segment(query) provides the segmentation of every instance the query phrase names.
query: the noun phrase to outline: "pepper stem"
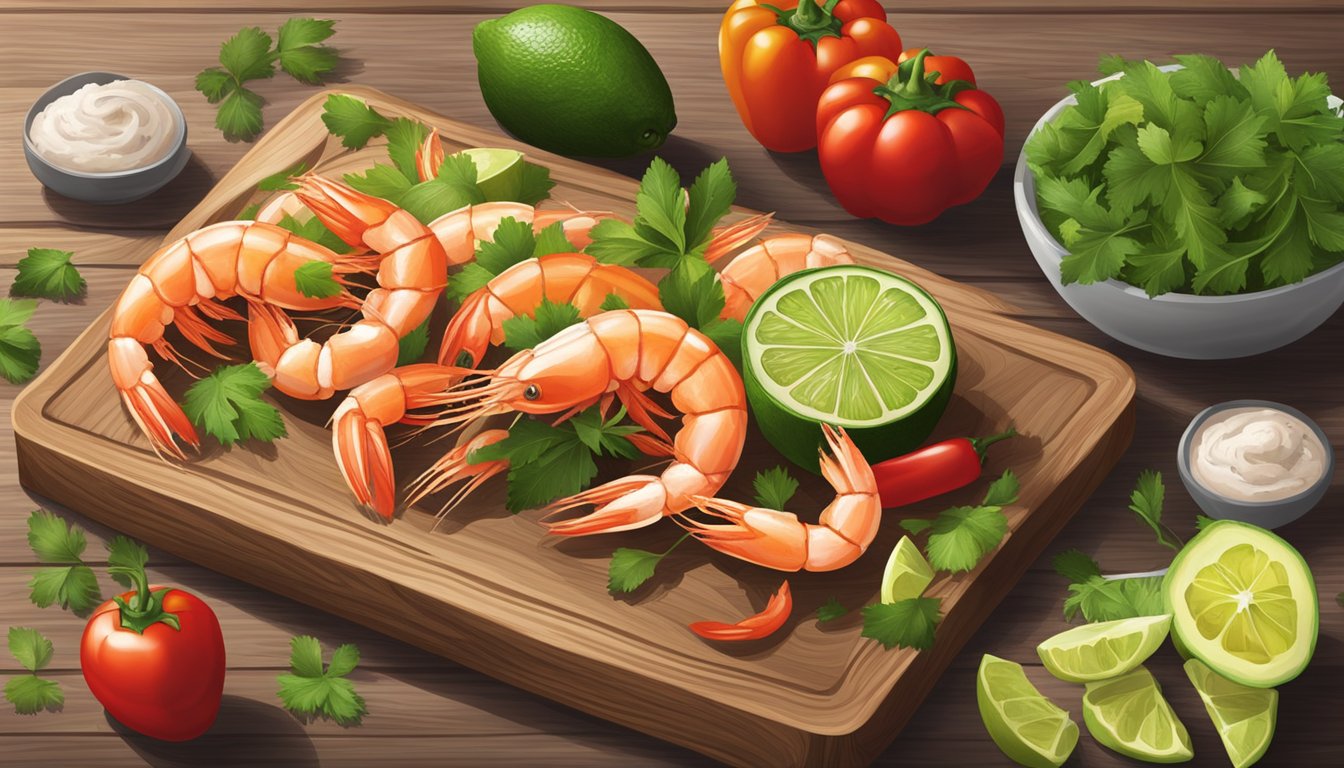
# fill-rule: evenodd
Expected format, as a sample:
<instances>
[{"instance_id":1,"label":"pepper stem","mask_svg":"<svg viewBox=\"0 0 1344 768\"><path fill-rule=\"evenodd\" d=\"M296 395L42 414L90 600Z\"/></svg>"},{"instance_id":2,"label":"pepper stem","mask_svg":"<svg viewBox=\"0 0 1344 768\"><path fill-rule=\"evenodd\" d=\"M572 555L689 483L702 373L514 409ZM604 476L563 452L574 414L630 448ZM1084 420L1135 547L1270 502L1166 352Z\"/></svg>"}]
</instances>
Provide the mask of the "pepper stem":
<instances>
[{"instance_id":1,"label":"pepper stem","mask_svg":"<svg viewBox=\"0 0 1344 768\"><path fill-rule=\"evenodd\" d=\"M111 575L124 575L131 579L135 587L135 593L130 602L118 596L114 600L120 609L120 623L122 628L141 634L150 626L156 623L162 623L176 630L181 630L178 615L164 611L163 605L163 595L170 590L166 588L151 592L143 567L112 566L107 569Z\"/></svg>"},{"instance_id":2,"label":"pepper stem","mask_svg":"<svg viewBox=\"0 0 1344 768\"><path fill-rule=\"evenodd\" d=\"M985 459L986 449L993 444L1009 438L1016 437L1018 434L1014 427L1010 426L1006 431L991 436L976 438L969 438L970 442L983 463Z\"/></svg>"},{"instance_id":3,"label":"pepper stem","mask_svg":"<svg viewBox=\"0 0 1344 768\"><path fill-rule=\"evenodd\" d=\"M792 19L796 28L801 31L810 31L819 30L830 25L832 20L832 13L839 0L827 0L824 5L819 5L817 0L799 0Z\"/></svg>"}]
</instances>

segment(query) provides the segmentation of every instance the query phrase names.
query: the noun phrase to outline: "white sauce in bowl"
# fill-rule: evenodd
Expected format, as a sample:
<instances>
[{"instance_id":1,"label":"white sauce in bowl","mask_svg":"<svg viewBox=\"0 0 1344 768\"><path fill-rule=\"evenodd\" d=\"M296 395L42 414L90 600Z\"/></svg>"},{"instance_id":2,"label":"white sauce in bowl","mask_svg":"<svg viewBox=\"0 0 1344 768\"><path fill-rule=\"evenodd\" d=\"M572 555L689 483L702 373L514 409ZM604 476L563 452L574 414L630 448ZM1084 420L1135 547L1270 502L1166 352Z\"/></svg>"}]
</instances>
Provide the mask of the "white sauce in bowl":
<instances>
[{"instance_id":1,"label":"white sauce in bowl","mask_svg":"<svg viewBox=\"0 0 1344 768\"><path fill-rule=\"evenodd\" d=\"M34 118L29 131L29 138L37 154L51 164L66 170L88 173L118 172L139 169L161 160L173 151L180 117L161 92L147 83L137 80L121 80L103 84L88 84L74 92L56 99Z\"/></svg>"},{"instance_id":2,"label":"white sauce in bowl","mask_svg":"<svg viewBox=\"0 0 1344 768\"><path fill-rule=\"evenodd\" d=\"M1200 427L1191 444L1189 461L1193 478L1211 492L1233 500L1249 502L1280 501L1308 490L1324 477L1326 462L1326 448L1314 430L1299 418L1280 410L1262 407L1242 407L1221 411L1208 418Z\"/></svg>"}]
</instances>

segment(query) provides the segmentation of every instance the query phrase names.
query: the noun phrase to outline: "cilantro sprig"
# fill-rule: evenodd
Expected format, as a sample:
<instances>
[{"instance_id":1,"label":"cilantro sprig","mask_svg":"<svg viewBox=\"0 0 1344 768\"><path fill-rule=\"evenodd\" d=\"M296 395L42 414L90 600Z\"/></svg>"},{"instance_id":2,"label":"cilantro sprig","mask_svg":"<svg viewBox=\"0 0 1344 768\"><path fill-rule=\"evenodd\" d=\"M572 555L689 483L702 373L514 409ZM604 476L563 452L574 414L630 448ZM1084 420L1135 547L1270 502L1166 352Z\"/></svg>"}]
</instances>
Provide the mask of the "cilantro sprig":
<instances>
[{"instance_id":1,"label":"cilantro sprig","mask_svg":"<svg viewBox=\"0 0 1344 768\"><path fill-rule=\"evenodd\" d=\"M214 372L191 385L186 392L181 406L191 421L228 446L241 439L251 438L269 442L286 436L287 431L278 409L261 398L262 393L271 386L271 380L253 363L218 367Z\"/></svg>"},{"instance_id":2,"label":"cilantro sprig","mask_svg":"<svg viewBox=\"0 0 1344 768\"><path fill-rule=\"evenodd\" d=\"M86 290L86 281L72 263L73 252L46 248L29 248L26 256L17 263L17 273L10 290L11 295L32 297L66 302L83 294Z\"/></svg>"},{"instance_id":3,"label":"cilantro sprig","mask_svg":"<svg viewBox=\"0 0 1344 768\"><path fill-rule=\"evenodd\" d=\"M685 533L664 552L652 552L638 549L622 547L614 550L608 569L608 590L613 594L633 592L645 583L652 577L658 564L690 536Z\"/></svg>"},{"instance_id":4,"label":"cilantro sprig","mask_svg":"<svg viewBox=\"0 0 1344 768\"><path fill-rule=\"evenodd\" d=\"M1031 137L1025 150L1037 183L1039 209L1044 223L1070 252L1060 265L1064 283L1092 283L1116 278L1143 288L1151 297L1166 293L1233 294L1292 284L1344 260L1344 119L1326 105L1330 89L1323 73L1289 77L1273 50L1235 76L1216 58L1194 55L1175 57L1185 68L1166 74L1150 62L1103 58L1103 72L1123 72L1123 78L1096 86L1081 82L1069 85L1078 102Z\"/></svg>"},{"instance_id":5,"label":"cilantro sprig","mask_svg":"<svg viewBox=\"0 0 1344 768\"><path fill-rule=\"evenodd\" d=\"M819 622L824 623L834 621L846 615L849 611L836 597L832 596L822 605L817 609L817 617Z\"/></svg>"},{"instance_id":6,"label":"cilantro sprig","mask_svg":"<svg viewBox=\"0 0 1344 768\"><path fill-rule=\"evenodd\" d=\"M757 473L753 481L753 488L755 492L755 499L761 507L782 511L795 494L799 486L799 482L782 466L776 466Z\"/></svg>"},{"instance_id":7,"label":"cilantro sprig","mask_svg":"<svg viewBox=\"0 0 1344 768\"><path fill-rule=\"evenodd\" d=\"M459 302L483 287L501 273L521 262L545 255L570 251L572 247L566 238L560 223L552 224L539 233L534 233L532 226L513 217L504 217L497 226L490 241L483 241L478 245L474 259L466 264L451 280L448 289L449 296Z\"/></svg>"},{"instance_id":8,"label":"cilantro sprig","mask_svg":"<svg viewBox=\"0 0 1344 768\"><path fill-rule=\"evenodd\" d=\"M861 636L876 640L889 650L896 647L926 650L933 645L937 625L941 622L941 600L937 598L916 597L889 603L879 603L865 606L862 611L864 620Z\"/></svg>"},{"instance_id":9,"label":"cilantro sprig","mask_svg":"<svg viewBox=\"0 0 1344 768\"><path fill-rule=\"evenodd\" d=\"M998 546L1007 532L1007 521L1002 508L1016 502L1020 484L1012 471L1008 470L990 486L981 505L954 507L944 511L932 520L917 518L902 520L900 526L912 534L929 533L926 549L930 564L936 569L955 573L973 570L984 556Z\"/></svg>"},{"instance_id":10,"label":"cilantro sprig","mask_svg":"<svg viewBox=\"0 0 1344 768\"><path fill-rule=\"evenodd\" d=\"M42 346L26 324L36 310L37 302L33 300L15 300L0 298L0 375L11 383L20 384L31 380L39 367Z\"/></svg>"},{"instance_id":11,"label":"cilantro sprig","mask_svg":"<svg viewBox=\"0 0 1344 768\"><path fill-rule=\"evenodd\" d=\"M320 85L323 76L338 66L339 57L335 50L323 44L334 32L334 21L309 18L292 18L283 23L275 40L259 27L245 27L221 44L218 67L209 67L196 75L195 86L211 104L217 104L216 127L229 139L251 141L261 132L263 124L261 109L263 99L245 85L250 81L274 77L277 63L281 70L303 83Z\"/></svg>"},{"instance_id":12,"label":"cilantro sprig","mask_svg":"<svg viewBox=\"0 0 1344 768\"><path fill-rule=\"evenodd\" d=\"M61 518L47 510L39 509L31 513L27 522L29 545L44 567L38 569L29 583L31 601L41 609L55 604L81 614L102 602L101 592L94 572L82 559L88 542L83 529L68 524Z\"/></svg>"},{"instance_id":13,"label":"cilantro sprig","mask_svg":"<svg viewBox=\"0 0 1344 768\"><path fill-rule=\"evenodd\" d=\"M64 695L58 682L40 677L36 674L48 665L53 655L53 643L35 629L24 627L11 627L8 631L8 648L10 653L29 674L21 674L10 677L4 687L4 696L14 707L15 712L21 714L34 714L43 710L52 711L60 709L64 703Z\"/></svg>"},{"instance_id":14,"label":"cilantro sprig","mask_svg":"<svg viewBox=\"0 0 1344 768\"><path fill-rule=\"evenodd\" d=\"M356 667L360 659L359 649L354 644L343 644L333 651L330 662L324 666L321 644L316 637L304 635L291 638L290 672L276 677L280 687L277 694L286 709L296 714L313 717L321 715L342 725L358 724L367 713L365 701L356 691L353 684L347 677Z\"/></svg>"}]
</instances>

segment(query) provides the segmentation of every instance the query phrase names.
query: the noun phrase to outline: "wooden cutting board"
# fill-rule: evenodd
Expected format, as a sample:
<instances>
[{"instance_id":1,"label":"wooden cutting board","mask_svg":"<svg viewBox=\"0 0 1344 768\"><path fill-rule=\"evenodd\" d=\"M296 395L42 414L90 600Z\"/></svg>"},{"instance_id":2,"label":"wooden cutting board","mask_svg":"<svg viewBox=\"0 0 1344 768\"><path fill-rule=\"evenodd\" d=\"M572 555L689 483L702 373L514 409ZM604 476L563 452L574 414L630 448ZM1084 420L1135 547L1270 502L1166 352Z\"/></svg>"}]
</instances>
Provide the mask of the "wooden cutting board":
<instances>
[{"instance_id":1,"label":"wooden cutting board","mask_svg":"<svg viewBox=\"0 0 1344 768\"><path fill-rule=\"evenodd\" d=\"M21 480L29 488L142 540L221 572L353 620L531 691L737 765L857 765L871 760L892 740L969 637L1111 469L1133 435L1135 378L1125 364L1098 349L1012 320L1009 308L987 294L854 243L858 258L916 279L943 303L952 325L961 363L954 398L934 438L989 434L1014 423L1024 436L992 448L986 475L1012 468L1022 481L1020 502L1006 511L1011 531L1001 546L970 573L936 578L927 594L941 598L944 617L929 651L888 650L861 635L859 612L819 625L815 610L833 596L850 609L874 602L886 556L901 535L897 520L979 500L984 484L914 507L892 512L866 556L835 573L790 575L796 605L788 625L769 639L742 645L713 645L689 633L685 624L700 619L736 620L760 609L783 576L687 543L662 563L653 579L633 595L612 598L606 589L608 559L616 546L664 550L680 533L669 521L634 532L560 541L544 535L533 512L512 516L503 510L502 480L488 485L434 532L434 506L406 511L388 526L357 508L340 480L324 424L335 403L304 403L278 397L290 436L272 445L207 446L185 466L159 461L123 410L106 371L105 346L110 313L105 313L14 402L13 418ZM304 160L328 175L365 168L385 156L380 146L350 154L329 138L319 118L326 93L315 96L275 127L168 236L170 240L212 222L233 218L252 199L257 180ZM348 87L386 114L403 114L439 127L450 151L469 146L516 146L552 170L556 201L633 215L635 180L535 150L366 88ZM720 495L748 500L754 471L783 461L754 430L739 469ZM427 466L449 443L419 440L394 451L401 484ZM830 500L826 483L809 475L791 506L807 519ZM170 392L179 397L189 380L166 363L157 367Z\"/></svg>"}]
</instances>

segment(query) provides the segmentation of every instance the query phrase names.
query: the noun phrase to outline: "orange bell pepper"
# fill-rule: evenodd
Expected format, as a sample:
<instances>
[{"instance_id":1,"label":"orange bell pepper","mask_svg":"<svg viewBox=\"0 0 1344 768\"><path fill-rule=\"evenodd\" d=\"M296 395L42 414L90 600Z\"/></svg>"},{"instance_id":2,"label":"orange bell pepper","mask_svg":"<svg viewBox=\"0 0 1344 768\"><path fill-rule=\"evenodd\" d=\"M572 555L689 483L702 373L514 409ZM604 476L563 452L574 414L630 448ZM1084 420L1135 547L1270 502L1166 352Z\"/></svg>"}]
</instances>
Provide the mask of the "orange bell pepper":
<instances>
[{"instance_id":1,"label":"orange bell pepper","mask_svg":"<svg viewBox=\"0 0 1344 768\"><path fill-rule=\"evenodd\" d=\"M720 63L726 85L744 125L757 141L771 151L794 152L809 150L817 145L815 118L818 101L836 69L865 56L883 56L895 61L902 52L900 35L886 21L886 13L876 0L782 0L775 4L757 0L736 0L726 13L721 25L719 40Z\"/></svg>"}]
</instances>

